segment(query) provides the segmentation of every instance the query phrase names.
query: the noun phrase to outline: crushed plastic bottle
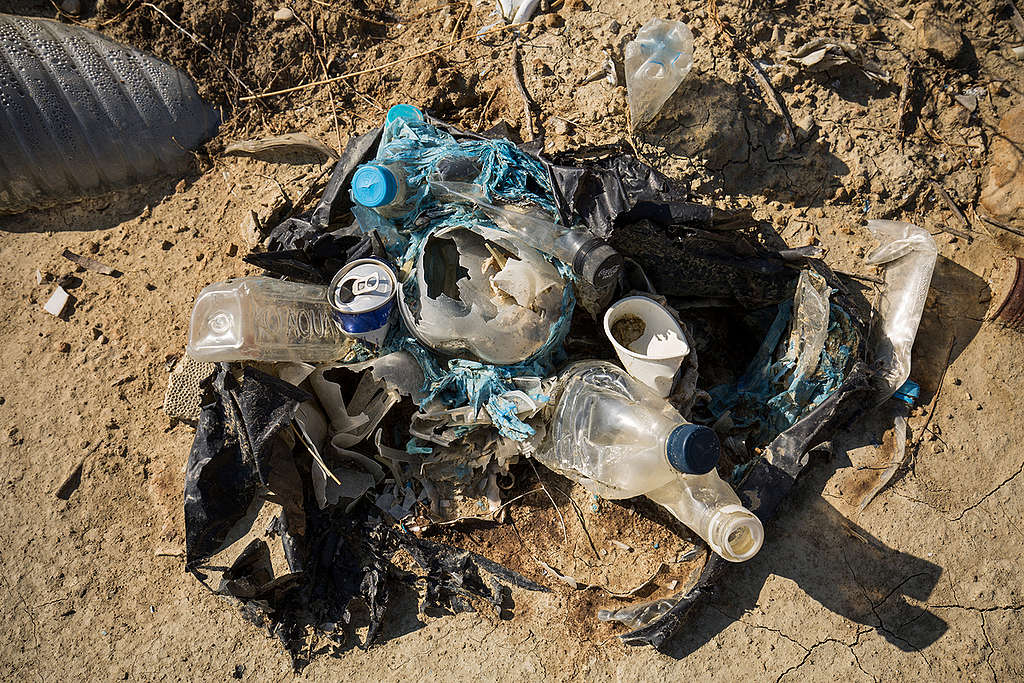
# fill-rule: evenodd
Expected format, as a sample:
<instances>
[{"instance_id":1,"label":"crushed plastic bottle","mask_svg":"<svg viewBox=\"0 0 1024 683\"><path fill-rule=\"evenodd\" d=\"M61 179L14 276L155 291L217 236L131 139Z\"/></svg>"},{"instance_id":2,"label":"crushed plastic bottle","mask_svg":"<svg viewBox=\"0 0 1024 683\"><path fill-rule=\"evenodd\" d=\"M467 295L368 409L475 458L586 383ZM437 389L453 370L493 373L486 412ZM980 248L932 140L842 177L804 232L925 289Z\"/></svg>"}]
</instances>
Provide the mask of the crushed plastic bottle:
<instances>
[{"instance_id":1,"label":"crushed plastic bottle","mask_svg":"<svg viewBox=\"0 0 1024 683\"><path fill-rule=\"evenodd\" d=\"M632 128L637 128L653 119L693 67L693 34L685 23L654 18L648 21L640 28L635 39L625 46L625 75Z\"/></svg>"},{"instance_id":2,"label":"crushed plastic bottle","mask_svg":"<svg viewBox=\"0 0 1024 683\"><path fill-rule=\"evenodd\" d=\"M938 252L935 242L926 230L910 223L884 220L869 220L867 226L873 237L879 241L880 245L864 258L868 264L883 266L883 278L885 286L877 309L881 324L874 325L875 356L881 367L878 376L882 385L880 401L887 399L908 379L911 371L911 353L925 305Z\"/></svg>"},{"instance_id":3,"label":"crushed plastic bottle","mask_svg":"<svg viewBox=\"0 0 1024 683\"><path fill-rule=\"evenodd\" d=\"M394 163L385 164L379 163L368 163L358 167L353 175L351 183L351 197L354 203L372 209L383 218L397 218L408 214L414 207L409 200L415 192L410 192L405 171L400 164Z\"/></svg>"},{"instance_id":4,"label":"crushed plastic bottle","mask_svg":"<svg viewBox=\"0 0 1024 683\"><path fill-rule=\"evenodd\" d=\"M286 281L268 277L245 277L212 284L203 289L196 299L192 312L186 353L194 359L209 362L248 360L325 362L343 358L351 343L332 318L332 309L328 303L325 287Z\"/></svg>"},{"instance_id":5,"label":"crushed plastic bottle","mask_svg":"<svg viewBox=\"0 0 1024 683\"><path fill-rule=\"evenodd\" d=\"M609 499L620 499L643 495L660 504L701 537L724 559L735 562L747 561L757 553L763 541L763 528L759 519L743 506L733 489L719 477L715 469L720 453L718 438L711 428L687 423L669 403L614 364L603 361L585 361L571 366L562 377L562 391L552 422L550 448L542 449L537 458L544 464L577 481L593 493Z\"/></svg>"}]
</instances>

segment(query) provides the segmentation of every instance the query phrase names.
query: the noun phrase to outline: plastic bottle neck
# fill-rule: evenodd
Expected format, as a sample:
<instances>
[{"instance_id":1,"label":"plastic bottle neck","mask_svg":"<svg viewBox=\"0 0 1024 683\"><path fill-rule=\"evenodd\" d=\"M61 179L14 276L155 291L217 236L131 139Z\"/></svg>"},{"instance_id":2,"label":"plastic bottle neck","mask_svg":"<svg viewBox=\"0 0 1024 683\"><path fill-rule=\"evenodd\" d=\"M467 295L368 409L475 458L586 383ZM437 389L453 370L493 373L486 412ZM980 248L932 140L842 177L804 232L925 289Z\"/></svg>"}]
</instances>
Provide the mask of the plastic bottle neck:
<instances>
[{"instance_id":1,"label":"plastic bottle neck","mask_svg":"<svg viewBox=\"0 0 1024 683\"><path fill-rule=\"evenodd\" d=\"M714 551L725 559L734 562L740 562L748 560L758 552L763 542L764 530L760 520L747 509L739 505L728 505L715 512L708 525L707 540Z\"/></svg>"}]
</instances>

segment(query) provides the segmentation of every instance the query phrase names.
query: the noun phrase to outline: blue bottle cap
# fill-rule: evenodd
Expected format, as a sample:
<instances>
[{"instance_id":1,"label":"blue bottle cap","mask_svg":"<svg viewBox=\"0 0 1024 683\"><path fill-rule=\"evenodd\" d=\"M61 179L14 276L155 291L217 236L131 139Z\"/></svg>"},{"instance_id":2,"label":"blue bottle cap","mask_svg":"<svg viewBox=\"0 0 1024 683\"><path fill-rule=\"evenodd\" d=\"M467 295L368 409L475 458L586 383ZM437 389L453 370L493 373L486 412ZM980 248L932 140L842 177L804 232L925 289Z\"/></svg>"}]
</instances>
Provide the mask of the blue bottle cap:
<instances>
[{"instance_id":1,"label":"blue bottle cap","mask_svg":"<svg viewBox=\"0 0 1024 683\"><path fill-rule=\"evenodd\" d=\"M397 195L398 187L397 180L392 172L385 167L377 164L366 164L359 167L353 175L351 184L353 201L367 207L377 207L391 203Z\"/></svg>"},{"instance_id":2,"label":"blue bottle cap","mask_svg":"<svg viewBox=\"0 0 1024 683\"><path fill-rule=\"evenodd\" d=\"M914 405L919 397L920 393L920 386L912 380L908 380L898 388L893 397L903 401L909 405Z\"/></svg>"},{"instance_id":3,"label":"blue bottle cap","mask_svg":"<svg viewBox=\"0 0 1024 683\"><path fill-rule=\"evenodd\" d=\"M687 474L706 474L715 468L719 459L721 450L719 440L713 429L705 426L690 424L685 424L677 427L671 432L668 438L666 448L669 463L680 472Z\"/></svg>"},{"instance_id":4,"label":"blue bottle cap","mask_svg":"<svg viewBox=\"0 0 1024 683\"><path fill-rule=\"evenodd\" d=\"M385 123L390 123L397 118L401 118L410 121L424 121L424 114L420 109L410 104L399 104L390 107L386 115Z\"/></svg>"}]
</instances>

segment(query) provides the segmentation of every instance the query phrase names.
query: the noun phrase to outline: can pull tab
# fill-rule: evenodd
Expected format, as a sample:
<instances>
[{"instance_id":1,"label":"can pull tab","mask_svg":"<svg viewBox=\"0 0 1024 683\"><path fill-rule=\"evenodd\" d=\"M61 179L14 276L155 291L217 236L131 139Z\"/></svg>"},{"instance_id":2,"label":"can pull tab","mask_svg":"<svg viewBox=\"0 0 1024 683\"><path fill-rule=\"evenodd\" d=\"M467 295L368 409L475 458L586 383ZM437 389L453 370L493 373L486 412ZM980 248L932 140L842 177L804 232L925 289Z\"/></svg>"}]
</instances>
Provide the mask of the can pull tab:
<instances>
[{"instance_id":1,"label":"can pull tab","mask_svg":"<svg viewBox=\"0 0 1024 683\"><path fill-rule=\"evenodd\" d=\"M356 276L346 279L342 286L346 290L351 291L353 296L375 293L387 294L389 282L387 278L381 277L380 273L372 273L366 276Z\"/></svg>"}]
</instances>

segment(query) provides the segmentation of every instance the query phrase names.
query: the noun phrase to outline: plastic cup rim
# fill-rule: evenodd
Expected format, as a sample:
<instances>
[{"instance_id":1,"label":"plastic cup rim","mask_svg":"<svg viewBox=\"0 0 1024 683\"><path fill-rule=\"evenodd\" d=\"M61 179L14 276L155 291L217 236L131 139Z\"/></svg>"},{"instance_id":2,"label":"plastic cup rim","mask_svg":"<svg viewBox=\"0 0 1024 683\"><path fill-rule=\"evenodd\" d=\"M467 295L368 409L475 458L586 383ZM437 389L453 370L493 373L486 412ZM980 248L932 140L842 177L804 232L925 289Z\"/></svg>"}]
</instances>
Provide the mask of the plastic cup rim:
<instances>
[{"instance_id":1,"label":"plastic cup rim","mask_svg":"<svg viewBox=\"0 0 1024 683\"><path fill-rule=\"evenodd\" d=\"M606 310L603 323L606 334L616 351L620 351L637 360L664 361L686 358L687 353L662 356L636 353L617 341L611 331L610 316L617 306L625 302L635 300L643 300L651 303L667 313L669 312L660 304L649 297L635 295L618 300ZM681 340L686 344L686 339L679 324L669 313L669 317L672 321Z\"/></svg>"}]
</instances>

